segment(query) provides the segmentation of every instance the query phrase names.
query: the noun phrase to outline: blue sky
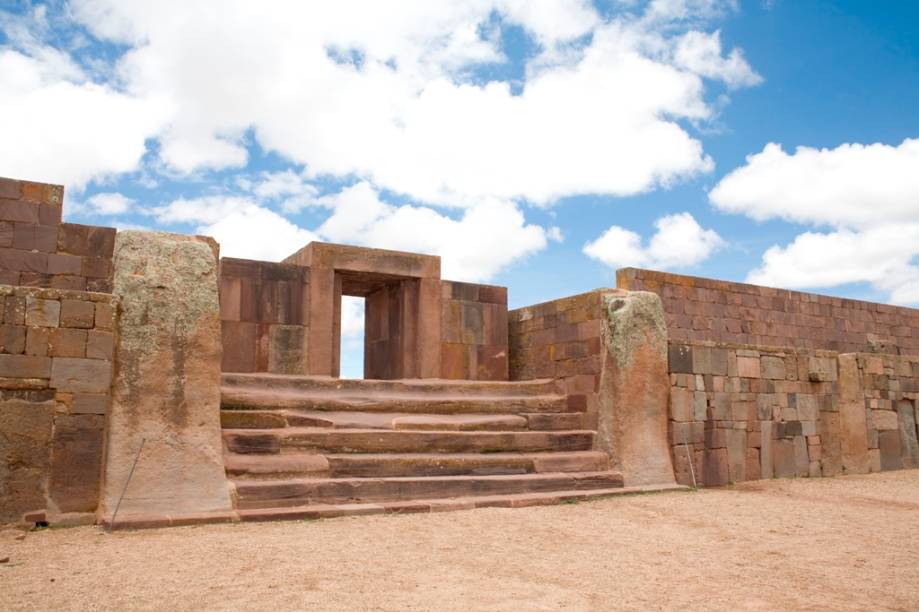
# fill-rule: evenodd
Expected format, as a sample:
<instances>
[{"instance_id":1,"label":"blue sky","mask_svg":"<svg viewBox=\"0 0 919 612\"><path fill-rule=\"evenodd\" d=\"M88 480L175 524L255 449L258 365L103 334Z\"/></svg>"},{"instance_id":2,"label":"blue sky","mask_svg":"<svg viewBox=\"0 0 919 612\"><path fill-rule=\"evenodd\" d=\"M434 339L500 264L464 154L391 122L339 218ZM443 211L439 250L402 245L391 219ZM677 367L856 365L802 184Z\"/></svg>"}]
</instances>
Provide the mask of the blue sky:
<instances>
[{"instance_id":1,"label":"blue sky","mask_svg":"<svg viewBox=\"0 0 919 612\"><path fill-rule=\"evenodd\" d=\"M631 265L908 305L919 304L919 3L906 1L675 0L402 2L376 3L222 2L131 3L103 0L42 3L5 2L0 18L0 175L66 184L65 217L73 222L212 234L228 255L277 260L312 239L439 253L447 277L507 285L512 308L613 284L615 268ZM360 312L348 307L343 366L350 375L360 374Z\"/></svg>"}]
</instances>

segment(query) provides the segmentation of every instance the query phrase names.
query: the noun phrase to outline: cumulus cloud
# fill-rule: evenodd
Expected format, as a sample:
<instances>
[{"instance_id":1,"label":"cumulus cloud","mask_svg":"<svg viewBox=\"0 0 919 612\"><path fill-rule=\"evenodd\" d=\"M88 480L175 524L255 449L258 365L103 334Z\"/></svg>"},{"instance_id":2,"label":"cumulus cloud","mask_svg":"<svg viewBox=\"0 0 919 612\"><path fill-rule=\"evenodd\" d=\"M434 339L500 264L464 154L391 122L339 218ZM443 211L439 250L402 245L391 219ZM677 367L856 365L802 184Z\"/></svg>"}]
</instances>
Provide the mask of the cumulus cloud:
<instances>
[{"instance_id":1,"label":"cumulus cloud","mask_svg":"<svg viewBox=\"0 0 919 612\"><path fill-rule=\"evenodd\" d=\"M722 211L744 214L758 220L779 218L794 222L845 227L866 227L898 221L915 221L919 216L919 139L906 139L898 146L879 144L843 144L833 149L797 148L793 154L786 153L779 144L769 143L760 153L748 156L746 163L723 178L710 193L711 202Z\"/></svg>"},{"instance_id":2,"label":"cumulus cloud","mask_svg":"<svg viewBox=\"0 0 919 612\"><path fill-rule=\"evenodd\" d=\"M780 219L820 227L830 227L831 231L802 233L786 246L774 245L765 252L761 265L747 275L750 282L806 289L831 287L849 283L870 283L875 289L889 293L889 300L899 303L919 303L919 266L914 264L919 249L919 139L907 139L897 146L878 144L844 144L832 149L797 148L793 154L786 153L779 144L770 143L760 153L749 156L745 165L728 174L710 193L711 202L720 210L743 214L757 220Z\"/></svg>"},{"instance_id":3,"label":"cumulus cloud","mask_svg":"<svg viewBox=\"0 0 919 612\"><path fill-rule=\"evenodd\" d=\"M317 230L318 235L331 241L432 254L442 256L442 276L455 280L486 281L512 262L543 249L547 243L547 231L540 226L528 224L519 208L511 202L498 200L486 201L468 208L457 218L442 214L429 207L408 205L394 206L381 201L379 195L369 183L362 182L319 200L324 205L333 208L334 212Z\"/></svg>"},{"instance_id":4,"label":"cumulus cloud","mask_svg":"<svg viewBox=\"0 0 919 612\"><path fill-rule=\"evenodd\" d=\"M652 2L644 16L620 13L604 21L588 1L485 0L460 3L444 0L405 3L395 12L383 3L352 2L316 3L275 0L268 11L244 1L226 1L216 13L207 2L126 3L114 0L73 0L71 15L96 38L124 45L127 51L117 60L115 86L81 80L80 88L96 91L111 107L92 114L117 121L103 129L122 146L92 148L108 152L121 163L84 163L76 175L83 182L96 175L136 169L148 138L157 139L159 160L176 172L195 172L244 166L251 137L264 149L305 167L311 176L357 176L385 189L436 205L475 206L482 198L517 199L545 205L562 196L585 193L629 195L711 170L713 163L679 120L706 120L712 112L705 99L705 79L721 79L734 86L756 83L755 75L737 50L723 50L718 35L689 29L704 23L660 29L662 19L672 24L691 16L715 18L727 3L711 1ZM506 62L499 36L482 34L502 24L520 26L541 46L529 61L537 65L518 92L508 82L475 80L476 65ZM129 114L133 129L121 129L118 119ZM101 128L93 119L86 130Z\"/></svg>"},{"instance_id":5,"label":"cumulus cloud","mask_svg":"<svg viewBox=\"0 0 919 612\"><path fill-rule=\"evenodd\" d=\"M120 193L114 192L100 192L87 199L86 203L93 212L102 215L117 215L126 213L132 208L135 203L133 199L127 197Z\"/></svg>"},{"instance_id":6,"label":"cumulus cloud","mask_svg":"<svg viewBox=\"0 0 919 612\"><path fill-rule=\"evenodd\" d=\"M597 239L586 244L582 249L585 254L612 267L648 267L658 269L669 269L693 266L709 258L711 254L726 244L714 230L702 228L689 212L663 216L655 222L656 232L645 247L642 243L642 237L637 233L618 226L612 226Z\"/></svg>"}]
</instances>

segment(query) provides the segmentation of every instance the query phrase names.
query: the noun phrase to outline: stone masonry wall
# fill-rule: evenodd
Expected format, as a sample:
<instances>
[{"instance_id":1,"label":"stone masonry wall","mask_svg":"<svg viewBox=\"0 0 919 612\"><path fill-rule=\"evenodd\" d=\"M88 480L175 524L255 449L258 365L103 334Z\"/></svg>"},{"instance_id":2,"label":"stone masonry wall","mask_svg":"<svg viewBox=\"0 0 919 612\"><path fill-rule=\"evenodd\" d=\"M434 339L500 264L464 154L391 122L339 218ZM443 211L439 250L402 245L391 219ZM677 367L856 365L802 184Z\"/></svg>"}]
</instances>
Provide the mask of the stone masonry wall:
<instances>
[{"instance_id":1,"label":"stone masonry wall","mask_svg":"<svg viewBox=\"0 0 919 612\"><path fill-rule=\"evenodd\" d=\"M508 328L507 289L504 287L447 281L441 281L442 295L442 317L441 321L442 347L442 377L448 379L491 380L508 380Z\"/></svg>"},{"instance_id":2,"label":"stone masonry wall","mask_svg":"<svg viewBox=\"0 0 919 612\"><path fill-rule=\"evenodd\" d=\"M116 313L116 298L109 294L9 286L0 287L0 457L0 523L21 520L28 512L30 521L53 520L57 524L73 521L92 522L99 496L105 416L109 409L113 364L113 337Z\"/></svg>"},{"instance_id":3,"label":"stone masonry wall","mask_svg":"<svg viewBox=\"0 0 919 612\"><path fill-rule=\"evenodd\" d=\"M601 369L602 290L591 292L509 311L509 345L510 351L509 374L510 380L523 380L541 378L554 378L560 381L562 391L568 394L569 404L574 408L586 411L596 420Z\"/></svg>"},{"instance_id":4,"label":"stone masonry wall","mask_svg":"<svg viewBox=\"0 0 919 612\"><path fill-rule=\"evenodd\" d=\"M919 467L916 421L916 407L919 396L919 357L870 354L842 355L829 351L802 351L783 348L671 341L669 351L671 393L670 406L670 441L677 481L682 484L693 483L688 459L692 456L696 482L709 486L776 477L834 476L843 473ZM843 387L854 390L854 415L845 411ZM857 374L850 374L840 366L842 358L854 357L858 365Z\"/></svg>"},{"instance_id":5,"label":"stone masonry wall","mask_svg":"<svg viewBox=\"0 0 919 612\"><path fill-rule=\"evenodd\" d=\"M693 277L632 268L617 271L617 284L622 289L652 291L660 296L667 314L670 339L677 341L710 341L726 343L792 347L811 350L832 350L842 352L876 352L908 354L919 354L919 310L738 283Z\"/></svg>"},{"instance_id":6,"label":"stone masonry wall","mask_svg":"<svg viewBox=\"0 0 919 612\"><path fill-rule=\"evenodd\" d=\"M116 229L65 223L61 222L63 197L64 191L62 186L37 183L0 178L0 284L79 290L112 293L112 255Z\"/></svg>"},{"instance_id":7,"label":"stone masonry wall","mask_svg":"<svg viewBox=\"0 0 919 612\"><path fill-rule=\"evenodd\" d=\"M266 372L290 374L307 374L310 269L296 265L228 258L222 258L221 262L220 283L220 306L223 346L223 372Z\"/></svg>"}]
</instances>

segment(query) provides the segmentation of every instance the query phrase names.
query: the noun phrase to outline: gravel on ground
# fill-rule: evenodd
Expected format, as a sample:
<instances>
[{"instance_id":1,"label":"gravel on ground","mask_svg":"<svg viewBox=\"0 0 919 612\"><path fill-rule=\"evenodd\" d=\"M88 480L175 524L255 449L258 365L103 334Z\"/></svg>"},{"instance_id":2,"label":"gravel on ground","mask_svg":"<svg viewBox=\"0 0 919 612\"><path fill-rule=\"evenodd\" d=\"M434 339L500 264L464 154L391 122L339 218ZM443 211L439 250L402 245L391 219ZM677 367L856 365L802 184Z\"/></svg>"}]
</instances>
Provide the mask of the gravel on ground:
<instances>
[{"instance_id":1,"label":"gravel on ground","mask_svg":"<svg viewBox=\"0 0 919 612\"><path fill-rule=\"evenodd\" d=\"M698 609L919 610L919 469L862 476L750 482L727 488L616 498L577 504L516 509L483 509L433 514L355 517L306 522L215 525L108 533L96 527L28 531L0 530L0 570L0 610L521 610Z\"/></svg>"}]
</instances>

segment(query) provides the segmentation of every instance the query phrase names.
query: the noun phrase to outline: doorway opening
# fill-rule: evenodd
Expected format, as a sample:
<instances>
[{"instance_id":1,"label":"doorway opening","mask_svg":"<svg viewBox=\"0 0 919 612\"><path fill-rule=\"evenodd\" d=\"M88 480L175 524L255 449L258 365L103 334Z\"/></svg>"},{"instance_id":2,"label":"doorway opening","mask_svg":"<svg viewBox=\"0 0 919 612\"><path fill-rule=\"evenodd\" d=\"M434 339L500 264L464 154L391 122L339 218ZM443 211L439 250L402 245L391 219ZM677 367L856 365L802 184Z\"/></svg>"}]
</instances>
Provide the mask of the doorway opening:
<instances>
[{"instance_id":1,"label":"doorway opening","mask_svg":"<svg viewBox=\"0 0 919 612\"><path fill-rule=\"evenodd\" d=\"M348 379L363 379L365 375L364 355L365 351L365 297L343 295L341 299L341 333L340 364L340 377Z\"/></svg>"}]
</instances>

